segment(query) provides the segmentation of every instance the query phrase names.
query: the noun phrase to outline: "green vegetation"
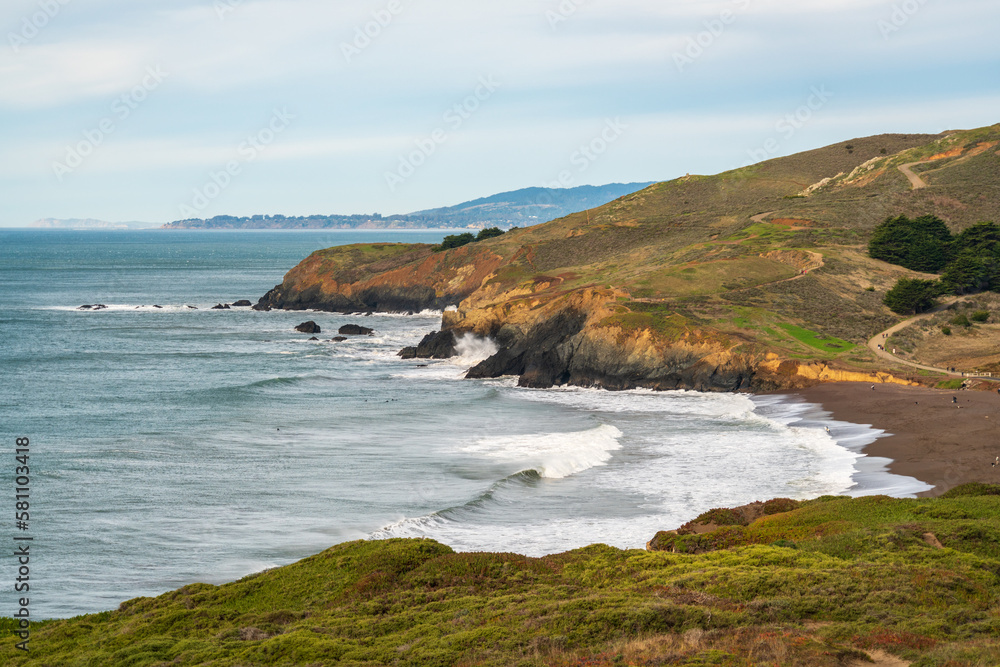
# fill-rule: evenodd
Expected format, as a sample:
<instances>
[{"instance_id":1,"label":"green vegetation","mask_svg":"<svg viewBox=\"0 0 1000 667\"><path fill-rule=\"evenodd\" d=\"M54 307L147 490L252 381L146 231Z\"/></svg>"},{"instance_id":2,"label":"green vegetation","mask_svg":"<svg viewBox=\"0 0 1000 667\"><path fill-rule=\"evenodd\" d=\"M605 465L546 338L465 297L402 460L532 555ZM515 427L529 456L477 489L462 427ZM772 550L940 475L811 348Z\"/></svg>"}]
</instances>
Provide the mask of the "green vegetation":
<instances>
[{"instance_id":1,"label":"green vegetation","mask_svg":"<svg viewBox=\"0 0 1000 667\"><path fill-rule=\"evenodd\" d=\"M877 227L869 244L869 254L873 257L917 271L941 272L938 294L952 293L958 295L1000 290L1000 226L990 222L982 222L970 227L953 237L942 220L931 214L911 220L904 215L888 219ZM929 306L916 292L913 284L902 287L900 292L885 304L898 313L919 312Z\"/></svg>"},{"instance_id":2,"label":"green vegetation","mask_svg":"<svg viewBox=\"0 0 1000 667\"><path fill-rule=\"evenodd\" d=\"M948 336L952 335L952 331L950 327L946 326L942 326L941 331L943 335Z\"/></svg>"},{"instance_id":3,"label":"green vegetation","mask_svg":"<svg viewBox=\"0 0 1000 667\"><path fill-rule=\"evenodd\" d=\"M972 324L968 317L964 313L960 313L952 318L950 321L951 324L968 328L972 326Z\"/></svg>"},{"instance_id":4,"label":"green vegetation","mask_svg":"<svg viewBox=\"0 0 1000 667\"><path fill-rule=\"evenodd\" d=\"M12 620L3 621L0 664L16 667L32 665L134 666L442 665L591 666L677 664L843 666L882 650L916 665L1000 665L1000 486L966 485L935 499L901 500L880 496L857 499L830 496L806 502L772 501L753 523L742 510L713 510L692 522L726 524L702 535L657 534L658 552L626 551L599 545L538 559L509 554L458 554L431 539L345 543L302 561L221 586L193 584L159 597L130 600L113 612L32 624L31 654L16 651L11 640Z\"/></svg>"},{"instance_id":5,"label":"green vegetation","mask_svg":"<svg viewBox=\"0 0 1000 667\"><path fill-rule=\"evenodd\" d=\"M986 310L979 310L974 312L970 315L970 319L974 322L979 323L984 323L988 321L990 316L990 312Z\"/></svg>"},{"instance_id":6,"label":"green vegetation","mask_svg":"<svg viewBox=\"0 0 1000 667\"><path fill-rule=\"evenodd\" d=\"M868 246L871 257L917 271L930 272L938 272L946 266L951 258L951 233L943 220L933 215L921 216L913 220L902 215L894 218L889 218L875 229Z\"/></svg>"},{"instance_id":7,"label":"green vegetation","mask_svg":"<svg viewBox=\"0 0 1000 667\"><path fill-rule=\"evenodd\" d=\"M937 281L906 278L901 278L894 287L887 292L883 300L884 304L894 312L901 314L909 314L920 313L930 309L935 305L935 298L941 294L941 284Z\"/></svg>"},{"instance_id":8,"label":"green vegetation","mask_svg":"<svg viewBox=\"0 0 1000 667\"><path fill-rule=\"evenodd\" d=\"M483 229L476 235L469 232L456 235L450 235L445 237L440 245L435 247L435 251L439 252L450 249L462 247L468 244L502 236L506 232L496 227Z\"/></svg>"},{"instance_id":9,"label":"green vegetation","mask_svg":"<svg viewBox=\"0 0 1000 667\"><path fill-rule=\"evenodd\" d=\"M840 339L813 332L798 326L783 323L778 325L782 329L790 335L796 340L809 346L827 352L838 353L852 350L856 345Z\"/></svg>"}]
</instances>

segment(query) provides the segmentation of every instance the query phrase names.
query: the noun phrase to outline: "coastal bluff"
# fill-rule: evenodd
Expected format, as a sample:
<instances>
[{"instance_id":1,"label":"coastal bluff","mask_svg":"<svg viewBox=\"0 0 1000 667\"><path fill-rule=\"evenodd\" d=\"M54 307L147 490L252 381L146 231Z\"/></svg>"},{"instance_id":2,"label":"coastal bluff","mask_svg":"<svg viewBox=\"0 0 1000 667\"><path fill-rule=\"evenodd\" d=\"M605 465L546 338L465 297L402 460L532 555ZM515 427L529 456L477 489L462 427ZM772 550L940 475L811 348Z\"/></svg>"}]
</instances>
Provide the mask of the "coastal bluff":
<instances>
[{"instance_id":1,"label":"coastal bluff","mask_svg":"<svg viewBox=\"0 0 1000 667\"><path fill-rule=\"evenodd\" d=\"M983 220L1000 219L999 200L981 194L1000 185L1000 125L933 135L887 134L860 138L710 176L692 175L656 184L593 209L462 245L366 243L317 251L303 261L257 303L256 309L312 310L343 313L444 311L440 330L454 341L467 334L493 339L499 351L469 371L469 378L516 376L523 387L574 386L760 392L844 381L878 384L937 384L948 376L934 369L924 373L868 348L870 339L907 320L884 305L886 294L902 279L934 277L871 257L866 247L876 228L891 216L938 215L955 234ZM916 190L900 168L923 161L935 163ZM409 348L405 355L443 357L449 346L433 340L433 353ZM966 371L976 370L981 361L969 358Z\"/></svg>"}]
</instances>

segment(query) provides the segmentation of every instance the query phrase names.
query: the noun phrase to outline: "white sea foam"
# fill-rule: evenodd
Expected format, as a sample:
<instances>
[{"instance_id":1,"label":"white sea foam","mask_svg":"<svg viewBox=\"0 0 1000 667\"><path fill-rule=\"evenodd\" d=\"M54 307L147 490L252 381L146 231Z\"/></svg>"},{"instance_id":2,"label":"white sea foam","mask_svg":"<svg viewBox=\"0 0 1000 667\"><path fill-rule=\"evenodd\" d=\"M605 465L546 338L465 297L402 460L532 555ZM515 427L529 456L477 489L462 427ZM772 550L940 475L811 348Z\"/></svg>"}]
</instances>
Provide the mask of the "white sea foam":
<instances>
[{"instance_id":1,"label":"white sea foam","mask_svg":"<svg viewBox=\"0 0 1000 667\"><path fill-rule=\"evenodd\" d=\"M602 425L585 432L551 433L488 437L462 448L463 452L510 463L522 470L535 470L542 478L561 479L595 467L605 465L612 457L611 452L621 449L619 438L624 434L617 428L610 425Z\"/></svg>"},{"instance_id":2,"label":"white sea foam","mask_svg":"<svg viewBox=\"0 0 1000 667\"><path fill-rule=\"evenodd\" d=\"M456 340L456 356L447 361L454 365L469 368L489 358L498 352L498 347L492 339L479 337L467 332Z\"/></svg>"}]
</instances>

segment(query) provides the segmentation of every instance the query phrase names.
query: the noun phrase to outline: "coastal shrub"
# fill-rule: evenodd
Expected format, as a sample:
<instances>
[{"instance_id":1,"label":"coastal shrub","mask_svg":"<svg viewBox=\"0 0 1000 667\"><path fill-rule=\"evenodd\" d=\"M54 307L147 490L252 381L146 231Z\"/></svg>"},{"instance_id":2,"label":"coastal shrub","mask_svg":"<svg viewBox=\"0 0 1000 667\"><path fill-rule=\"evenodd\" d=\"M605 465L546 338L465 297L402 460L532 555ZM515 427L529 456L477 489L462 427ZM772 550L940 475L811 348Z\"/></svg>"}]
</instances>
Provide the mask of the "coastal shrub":
<instances>
[{"instance_id":1,"label":"coastal shrub","mask_svg":"<svg viewBox=\"0 0 1000 667\"><path fill-rule=\"evenodd\" d=\"M935 298L941 294L941 284L937 281L918 279L900 278L894 287L887 292L883 300L884 304L894 312L898 314L910 314L921 313L933 307Z\"/></svg>"},{"instance_id":2,"label":"coastal shrub","mask_svg":"<svg viewBox=\"0 0 1000 667\"><path fill-rule=\"evenodd\" d=\"M501 236L506 233L497 227L481 229L477 235L468 232L460 234L446 236L440 245L434 247L434 250L439 252L450 249L461 247L471 243Z\"/></svg>"},{"instance_id":3,"label":"coastal shrub","mask_svg":"<svg viewBox=\"0 0 1000 667\"><path fill-rule=\"evenodd\" d=\"M477 242L504 235L504 231L497 227L490 228L484 228L478 233L475 239Z\"/></svg>"},{"instance_id":4,"label":"coastal shrub","mask_svg":"<svg viewBox=\"0 0 1000 667\"><path fill-rule=\"evenodd\" d=\"M957 326L971 327L972 325L968 317L965 314L961 313L951 319L950 323Z\"/></svg>"},{"instance_id":5,"label":"coastal shrub","mask_svg":"<svg viewBox=\"0 0 1000 667\"><path fill-rule=\"evenodd\" d=\"M987 322L990 316L990 312L986 310L980 310L972 313L970 318L973 322L982 323Z\"/></svg>"},{"instance_id":6,"label":"coastal shrub","mask_svg":"<svg viewBox=\"0 0 1000 667\"><path fill-rule=\"evenodd\" d=\"M951 328L947 326L942 326L941 329L942 334L946 336L951 336L952 332Z\"/></svg>"},{"instance_id":7,"label":"coastal shrub","mask_svg":"<svg viewBox=\"0 0 1000 667\"><path fill-rule=\"evenodd\" d=\"M463 234L445 236L445 237L440 245L435 247L435 250L440 251L461 247L475 241L476 239L474 235L470 233L461 233Z\"/></svg>"},{"instance_id":8,"label":"coastal shrub","mask_svg":"<svg viewBox=\"0 0 1000 667\"><path fill-rule=\"evenodd\" d=\"M951 259L951 248L952 236L944 221L934 215L925 215L912 220L904 215L888 218L876 228L869 243L869 253L871 257L917 271L930 272L937 272L943 269Z\"/></svg>"},{"instance_id":9,"label":"coastal shrub","mask_svg":"<svg viewBox=\"0 0 1000 667\"><path fill-rule=\"evenodd\" d=\"M996 496L1000 496L1000 484L968 483L951 489L940 496L943 499L947 499L969 497Z\"/></svg>"}]
</instances>

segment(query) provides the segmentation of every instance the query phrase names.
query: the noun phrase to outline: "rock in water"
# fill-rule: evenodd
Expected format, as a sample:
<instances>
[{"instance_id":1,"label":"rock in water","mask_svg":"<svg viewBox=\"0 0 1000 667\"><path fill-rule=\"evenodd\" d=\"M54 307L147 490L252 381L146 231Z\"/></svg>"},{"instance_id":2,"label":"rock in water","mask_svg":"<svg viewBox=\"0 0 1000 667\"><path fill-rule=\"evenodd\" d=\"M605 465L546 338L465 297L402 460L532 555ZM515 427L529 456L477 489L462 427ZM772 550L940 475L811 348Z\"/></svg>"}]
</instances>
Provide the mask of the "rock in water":
<instances>
[{"instance_id":1,"label":"rock in water","mask_svg":"<svg viewBox=\"0 0 1000 667\"><path fill-rule=\"evenodd\" d=\"M302 333L311 334L316 334L321 333L321 328L313 321L309 321L301 324L295 327L295 330Z\"/></svg>"},{"instance_id":2,"label":"rock in water","mask_svg":"<svg viewBox=\"0 0 1000 667\"><path fill-rule=\"evenodd\" d=\"M348 339L342 336L338 336L331 339L330 342L335 342L335 343L347 341Z\"/></svg>"},{"instance_id":3,"label":"rock in water","mask_svg":"<svg viewBox=\"0 0 1000 667\"><path fill-rule=\"evenodd\" d=\"M230 305L228 304L224 304L220 303L215 306L212 307L213 310L219 310L230 309Z\"/></svg>"},{"instance_id":4,"label":"rock in water","mask_svg":"<svg viewBox=\"0 0 1000 667\"><path fill-rule=\"evenodd\" d=\"M253 305L251 301L247 300L238 300L231 305L234 307L250 307Z\"/></svg>"},{"instance_id":5,"label":"rock in water","mask_svg":"<svg viewBox=\"0 0 1000 667\"><path fill-rule=\"evenodd\" d=\"M433 332L425 336L418 346L405 348L397 354L404 359L412 359L416 358L427 359L446 359L455 356L456 339L454 333L450 331Z\"/></svg>"},{"instance_id":6,"label":"rock in water","mask_svg":"<svg viewBox=\"0 0 1000 667\"><path fill-rule=\"evenodd\" d=\"M365 335L370 335L374 333L373 329L352 324L342 326L339 330L338 333L342 335L352 335L356 336Z\"/></svg>"}]
</instances>

